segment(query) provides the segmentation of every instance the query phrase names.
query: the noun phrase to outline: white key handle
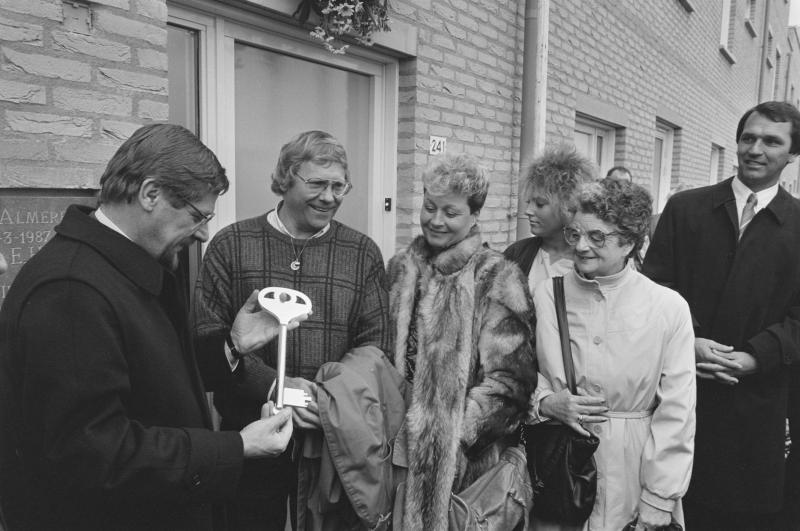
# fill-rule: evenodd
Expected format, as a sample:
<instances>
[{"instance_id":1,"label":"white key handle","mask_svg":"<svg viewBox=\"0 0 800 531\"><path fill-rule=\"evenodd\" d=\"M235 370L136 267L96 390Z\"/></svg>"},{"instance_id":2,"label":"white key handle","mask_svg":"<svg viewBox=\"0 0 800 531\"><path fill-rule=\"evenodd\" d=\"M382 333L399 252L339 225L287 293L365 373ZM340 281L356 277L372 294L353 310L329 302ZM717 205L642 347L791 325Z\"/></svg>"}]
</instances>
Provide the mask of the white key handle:
<instances>
[{"instance_id":1,"label":"white key handle","mask_svg":"<svg viewBox=\"0 0 800 531\"><path fill-rule=\"evenodd\" d=\"M312 303L308 296L298 291L287 288L277 287L263 288L259 293L258 300L262 308L276 318L280 325L279 334L278 367L276 409L281 409L284 405L284 390L287 334L288 324L301 317L308 315L312 310Z\"/></svg>"}]
</instances>

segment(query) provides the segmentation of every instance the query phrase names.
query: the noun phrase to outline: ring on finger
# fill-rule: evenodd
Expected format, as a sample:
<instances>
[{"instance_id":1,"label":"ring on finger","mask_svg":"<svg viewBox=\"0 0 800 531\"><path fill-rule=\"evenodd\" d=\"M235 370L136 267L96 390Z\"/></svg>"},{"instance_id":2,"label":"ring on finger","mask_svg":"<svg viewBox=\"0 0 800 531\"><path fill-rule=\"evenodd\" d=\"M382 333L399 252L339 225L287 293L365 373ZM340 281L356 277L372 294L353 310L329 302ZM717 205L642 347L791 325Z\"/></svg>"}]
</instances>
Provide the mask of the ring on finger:
<instances>
[{"instance_id":1,"label":"ring on finger","mask_svg":"<svg viewBox=\"0 0 800 531\"><path fill-rule=\"evenodd\" d=\"M579 424L583 424L584 420L584 415L580 414L577 417L577 421Z\"/></svg>"}]
</instances>

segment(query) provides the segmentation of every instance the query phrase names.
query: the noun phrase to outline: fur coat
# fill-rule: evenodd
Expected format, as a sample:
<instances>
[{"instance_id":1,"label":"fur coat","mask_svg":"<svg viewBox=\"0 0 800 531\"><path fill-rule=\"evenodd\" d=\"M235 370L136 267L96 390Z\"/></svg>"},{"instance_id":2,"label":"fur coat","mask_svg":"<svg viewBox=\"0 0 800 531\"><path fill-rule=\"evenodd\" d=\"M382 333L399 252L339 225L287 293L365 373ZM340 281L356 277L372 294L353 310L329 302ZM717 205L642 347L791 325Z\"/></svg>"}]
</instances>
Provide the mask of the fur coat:
<instances>
[{"instance_id":1,"label":"fur coat","mask_svg":"<svg viewBox=\"0 0 800 531\"><path fill-rule=\"evenodd\" d=\"M390 310L396 365L401 374L406 375L406 358L409 324L415 318L418 342L413 381L412 402L406 417L408 434L409 458L403 529L437 531L447 528L450 493L460 491L496 463L503 446L501 439L514 431L525 415L530 394L536 387L536 369L533 348L534 314L529 292L519 268L482 244L479 230L475 226L466 239L435 255L420 235L406 251L394 256L389 264ZM419 292L416 312L413 316L415 289Z\"/></svg>"}]
</instances>

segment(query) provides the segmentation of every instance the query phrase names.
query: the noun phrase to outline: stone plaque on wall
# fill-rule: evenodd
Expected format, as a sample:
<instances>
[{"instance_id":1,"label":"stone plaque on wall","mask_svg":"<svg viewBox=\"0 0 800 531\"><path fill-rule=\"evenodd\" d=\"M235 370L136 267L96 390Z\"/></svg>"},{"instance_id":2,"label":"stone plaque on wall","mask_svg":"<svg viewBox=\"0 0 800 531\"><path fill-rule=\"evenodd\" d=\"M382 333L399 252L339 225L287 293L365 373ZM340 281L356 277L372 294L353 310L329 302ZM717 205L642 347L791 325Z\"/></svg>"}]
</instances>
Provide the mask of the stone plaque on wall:
<instances>
[{"instance_id":1,"label":"stone plaque on wall","mask_svg":"<svg viewBox=\"0 0 800 531\"><path fill-rule=\"evenodd\" d=\"M95 191L65 191L37 190L33 191L7 190L0 190L0 250L8 264L8 271L0 277L0 306L4 300L8 290L21 267L55 234L54 227L59 224L68 206L72 204L78 204L94 206L96 202Z\"/></svg>"}]
</instances>

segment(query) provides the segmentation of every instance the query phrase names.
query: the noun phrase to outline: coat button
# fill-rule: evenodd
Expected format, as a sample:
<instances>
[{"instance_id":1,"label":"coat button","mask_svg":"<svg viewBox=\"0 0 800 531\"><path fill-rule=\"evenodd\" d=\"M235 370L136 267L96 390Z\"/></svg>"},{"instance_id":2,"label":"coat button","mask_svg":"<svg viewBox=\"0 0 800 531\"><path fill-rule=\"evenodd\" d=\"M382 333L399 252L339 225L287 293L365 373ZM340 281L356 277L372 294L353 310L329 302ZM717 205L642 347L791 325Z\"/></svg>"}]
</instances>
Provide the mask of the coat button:
<instances>
[{"instance_id":1,"label":"coat button","mask_svg":"<svg viewBox=\"0 0 800 531\"><path fill-rule=\"evenodd\" d=\"M596 345L600 345L602 342L602 338L598 337L600 336L595 336L593 339L593 343Z\"/></svg>"},{"instance_id":2,"label":"coat button","mask_svg":"<svg viewBox=\"0 0 800 531\"><path fill-rule=\"evenodd\" d=\"M593 426L592 430L596 435L600 435L602 431L602 427L598 424L594 425L596 426Z\"/></svg>"},{"instance_id":3,"label":"coat button","mask_svg":"<svg viewBox=\"0 0 800 531\"><path fill-rule=\"evenodd\" d=\"M598 293L594 297L596 301L599 302L603 300L603 298L602 294Z\"/></svg>"}]
</instances>

